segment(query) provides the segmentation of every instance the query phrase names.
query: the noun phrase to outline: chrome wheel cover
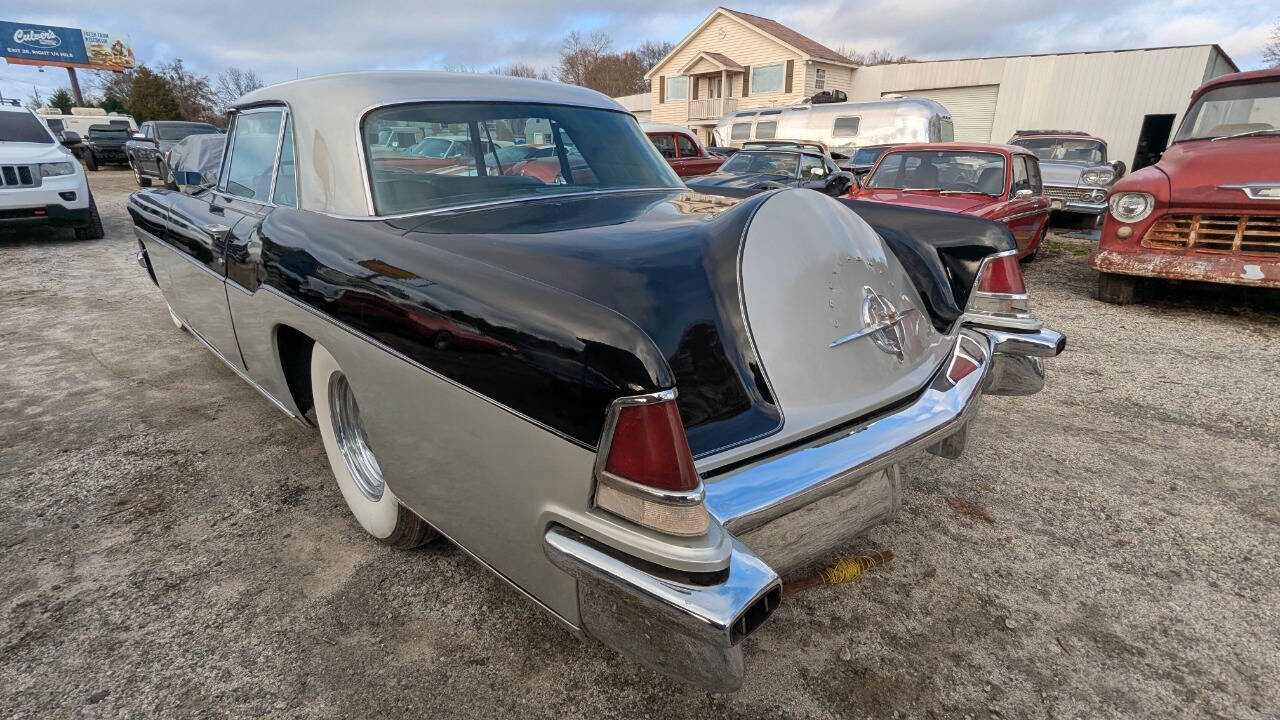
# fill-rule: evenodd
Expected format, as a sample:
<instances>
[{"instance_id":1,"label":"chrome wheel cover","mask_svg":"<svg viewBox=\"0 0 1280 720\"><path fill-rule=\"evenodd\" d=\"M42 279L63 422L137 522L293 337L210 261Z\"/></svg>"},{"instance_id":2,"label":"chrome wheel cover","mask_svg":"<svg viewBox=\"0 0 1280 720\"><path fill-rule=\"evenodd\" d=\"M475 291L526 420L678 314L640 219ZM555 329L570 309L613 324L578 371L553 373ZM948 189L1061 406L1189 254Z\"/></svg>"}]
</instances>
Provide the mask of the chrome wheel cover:
<instances>
[{"instance_id":1,"label":"chrome wheel cover","mask_svg":"<svg viewBox=\"0 0 1280 720\"><path fill-rule=\"evenodd\" d=\"M369 445L360 418L358 405L348 382L343 374L335 373L330 379L328 390L332 426L336 443L356 486L369 500L376 502L380 500L385 490L385 482L379 465Z\"/></svg>"}]
</instances>

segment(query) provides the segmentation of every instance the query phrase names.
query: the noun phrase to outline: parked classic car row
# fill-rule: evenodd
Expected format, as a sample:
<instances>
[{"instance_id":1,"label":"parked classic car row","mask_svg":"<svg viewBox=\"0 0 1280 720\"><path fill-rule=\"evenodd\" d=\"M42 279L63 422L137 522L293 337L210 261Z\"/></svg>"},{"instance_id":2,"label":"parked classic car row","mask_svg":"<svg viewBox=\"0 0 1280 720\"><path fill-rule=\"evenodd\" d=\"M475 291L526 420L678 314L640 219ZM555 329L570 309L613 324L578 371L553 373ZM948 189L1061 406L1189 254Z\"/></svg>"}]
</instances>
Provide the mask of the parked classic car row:
<instances>
[{"instance_id":1,"label":"parked classic car row","mask_svg":"<svg viewBox=\"0 0 1280 720\"><path fill-rule=\"evenodd\" d=\"M141 187L149 187L155 180L163 184L170 181L171 167L168 163L167 154L181 139L194 134L213 134L221 132L218 128L207 123L176 121L149 121L143 123L138 130L125 145L127 161L134 173L137 184Z\"/></svg>"},{"instance_id":2,"label":"parked classic car row","mask_svg":"<svg viewBox=\"0 0 1280 720\"><path fill-rule=\"evenodd\" d=\"M174 176L189 191L139 190L127 202L139 243L138 261L162 293L174 320L286 414L319 428L338 487L359 524L374 537L401 548L447 536L561 622L661 672L708 689L733 689L743 681L742 644L782 603L780 578L893 517L902 501L898 462L918 452L958 457L982 393L1031 395L1044 385L1044 359L1062 352L1066 340L1031 314L1013 236L1000 223L783 187L736 199L690 192L631 115L611 99L579 87L497 76L379 72L313 77L256 90L233 104L222 172L213 187L180 167ZM451 164L407 165L388 158L383 136L402 132L420 141L450 131L472 140ZM507 147L545 147L522 171L500 158Z\"/></svg>"}]
</instances>

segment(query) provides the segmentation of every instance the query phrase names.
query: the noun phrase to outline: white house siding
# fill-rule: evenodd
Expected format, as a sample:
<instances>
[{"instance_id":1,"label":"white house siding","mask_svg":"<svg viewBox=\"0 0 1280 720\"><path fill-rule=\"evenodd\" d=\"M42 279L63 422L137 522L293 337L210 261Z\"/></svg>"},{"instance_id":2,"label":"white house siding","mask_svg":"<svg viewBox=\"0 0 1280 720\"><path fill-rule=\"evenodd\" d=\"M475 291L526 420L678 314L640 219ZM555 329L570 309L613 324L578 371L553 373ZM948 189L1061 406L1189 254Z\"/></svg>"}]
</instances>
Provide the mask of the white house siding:
<instances>
[{"instance_id":1,"label":"white house siding","mask_svg":"<svg viewBox=\"0 0 1280 720\"><path fill-rule=\"evenodd\" d=\"M812 61L806 64L803 96L810 96L819 91L815 88L816 70L820 68L826 71L825 85L824 90L841 90L848 94L852 88L854 73L854 68L830 64L817 61Z\"/></svg>"},{"instance_id":2,"label":"white house siding","mask_svg":"<svg viewBox=\"0 0 1280 720\"><path fill-rule=\"evenodd\" d=\"M998 85L998 96L990 134L991 142L1006 142L1018 129L1060 129L1088 131L1107 140L1111 157L1131 165L1145 114L1175 114L1175 129L1192 91L1206 80L1234 70L1230 63L1213 45L1193 47L912 63L859 68L854 75L850 100L874 99L888 93L912 94L916 91Z\"/></svg>"}]
</instances>

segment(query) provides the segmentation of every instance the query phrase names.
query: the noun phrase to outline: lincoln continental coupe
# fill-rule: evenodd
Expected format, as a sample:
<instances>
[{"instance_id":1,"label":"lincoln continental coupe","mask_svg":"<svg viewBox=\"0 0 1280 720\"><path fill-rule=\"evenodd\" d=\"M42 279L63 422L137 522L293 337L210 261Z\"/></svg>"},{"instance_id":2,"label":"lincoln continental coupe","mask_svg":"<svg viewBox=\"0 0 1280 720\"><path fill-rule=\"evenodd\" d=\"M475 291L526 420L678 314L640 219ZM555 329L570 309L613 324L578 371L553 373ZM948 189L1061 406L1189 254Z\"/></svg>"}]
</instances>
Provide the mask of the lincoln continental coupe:
<instances>
[{"instance_id":1,"label":"lincoln continental coupe","mask_svg":"<svg viewBox=\"0 0 1280 720\"><path fill-rule=\"evenodd\" d=\"M625 109L603 95L578 87L500 76L375 72L307 78L254 91L232 104L224 166L213 185L178 167L173 175L185 191L141 190L127 201L140 246L136 259L158 287L174 321L283 412L319 430L338 487L358 524L377 540L405 549L445 536L576 633L592 637L661 673L713 690L733 690L743 681L742 641L780 607L782 581L894 516L903 501L899 462L919 452L958 457L982 393L1031 395L1044 384L1044 359L1062 352L1066 340L1031 314L1013 239L1000 223L926 210L842 200L790 187L735 200L689 192ZM411 128L422 137L467 137L470 153L452 165L397 164L372 148L389 128ZM496 150L500 143L549 145L554 175L511 173Z\"/></svg>"}]
</instances>

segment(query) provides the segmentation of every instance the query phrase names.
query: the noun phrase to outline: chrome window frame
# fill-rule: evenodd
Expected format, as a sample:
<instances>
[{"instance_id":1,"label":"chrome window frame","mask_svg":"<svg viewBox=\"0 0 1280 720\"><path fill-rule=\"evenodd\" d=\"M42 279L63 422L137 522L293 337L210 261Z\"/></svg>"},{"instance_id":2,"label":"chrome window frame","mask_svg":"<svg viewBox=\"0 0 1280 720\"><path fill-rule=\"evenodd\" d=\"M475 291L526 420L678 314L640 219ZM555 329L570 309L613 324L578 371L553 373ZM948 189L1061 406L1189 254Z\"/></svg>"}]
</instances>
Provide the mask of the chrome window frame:
<instances>
[{"instance_id":1,"label":"chrome window frame","mask_svg":"<svg viewBox=\"0 0 1280 720\"><path fill-rule=\"evenodd\" d=\"M291 115L290 109L286 103L271 103L232 111L228 130L223 162L218 183L213 189L217 195L226 199L240 200L264 207L278 207L273 201L279 170L279 164L286 121ZM236 134L239 118L246 115L258 114L267 112L280 112L281 116L280 128L277 133L276 147L273 156L272 175L266 201L246 197L229 192L226 188L235 147ZM297 179L297 145L295 140L294 147L295 169L295 183Z\"/></svg>"}]
</instances>

